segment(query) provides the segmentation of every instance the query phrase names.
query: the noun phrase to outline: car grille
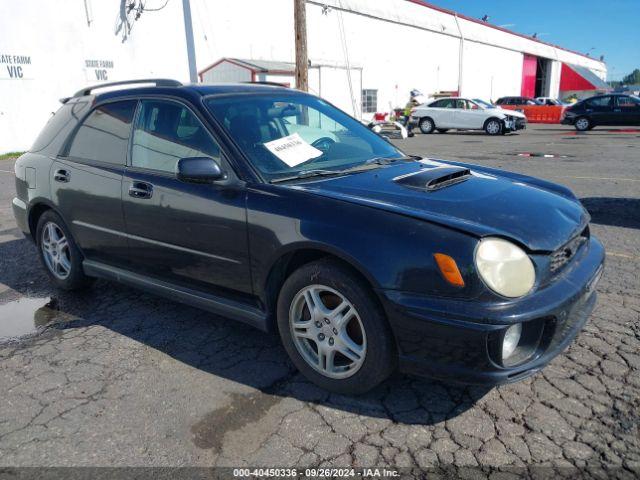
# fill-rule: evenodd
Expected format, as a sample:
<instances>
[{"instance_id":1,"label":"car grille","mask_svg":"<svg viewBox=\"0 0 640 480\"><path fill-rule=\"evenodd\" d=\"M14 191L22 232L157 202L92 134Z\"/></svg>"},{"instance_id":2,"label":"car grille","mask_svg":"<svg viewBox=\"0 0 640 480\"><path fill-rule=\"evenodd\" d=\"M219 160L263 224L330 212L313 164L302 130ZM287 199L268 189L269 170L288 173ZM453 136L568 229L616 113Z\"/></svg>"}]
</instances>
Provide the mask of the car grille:
<instances>
[{"instance_id":1,"label":"car grille","mask_svg":"<svg viewBox=\"0 0 640 480\"><path fill-rule=\"evenodd\" d=\"M589 236L588 226L581 233L581 234L575 237L550 255L550 269L551 273L556 273L566 265L568 264L578 251L583 244L588 240Z\"/></svg>"},{"instance_id":2,"label":"car grille","mask_svg":"<svg viewBox=\"0 0 640 480\"><path fill-rule=\"evenodd\" d=\"M521 127L526 126L526 119L524 118L516 118L516 126Z\"/></svg>"}]
</instances>

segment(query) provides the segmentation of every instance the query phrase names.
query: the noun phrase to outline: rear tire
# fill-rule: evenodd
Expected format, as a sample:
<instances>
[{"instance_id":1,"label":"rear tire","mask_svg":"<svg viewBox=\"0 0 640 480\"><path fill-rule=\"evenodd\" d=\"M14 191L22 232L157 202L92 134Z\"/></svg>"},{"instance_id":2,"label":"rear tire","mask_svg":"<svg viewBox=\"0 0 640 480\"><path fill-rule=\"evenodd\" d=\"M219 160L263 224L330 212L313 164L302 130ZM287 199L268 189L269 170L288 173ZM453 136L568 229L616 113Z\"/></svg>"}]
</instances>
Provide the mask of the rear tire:
<instances>
[{"instance_id":1,"label":"rear tire","mask_svg":"<svg viewBox=\"0 0 640 480\"><path fill-rule=\"evenodd\" d=\"M288 277L279 294L277 305L277 323L282 342L291 360L300 372L312 382L326 390L343 394L360 394L368 391L386 379L395 369L397 358L393 336L383 311L370 287L354 272L339 262L331 260L320 260L302 266Z\"/></svg>"},{"instance_id":2,"label":"rear tire","mask_svg":"<svg viewBox=\"0 0 640 480\"><path fill-rule=\"evenodd\" d=\"M580 117L575 120L574 127L575 127L577 131L587 131L592 129L593 127L588 117Z\"/></svg>"},{"instance_id":3,"label":"rear tire","mask_svg":"<svg viewBox=\"0 0 640 480\"><path fill-rule=\"evenodd\" d=\"M36 231L36 241L40 259L48 275L56 287L65 290L76 290L88 287L93 283L93 279L85 275L82 266L83 257L68 228L60 216L52 210L46 210L38 220Z\"/></svg>"},{"instance_id":4,"label":"rear tire","mask_svg":"<svg viewBox=\"0 0 640 480\"><path fill-rule=\"evenodd\" d=\"M419 120L418 126L420 130L423 134L431 134L435 130L435 126L434 122L431 118L427 117L425 117Z\"/></svg>"}]
</instances>

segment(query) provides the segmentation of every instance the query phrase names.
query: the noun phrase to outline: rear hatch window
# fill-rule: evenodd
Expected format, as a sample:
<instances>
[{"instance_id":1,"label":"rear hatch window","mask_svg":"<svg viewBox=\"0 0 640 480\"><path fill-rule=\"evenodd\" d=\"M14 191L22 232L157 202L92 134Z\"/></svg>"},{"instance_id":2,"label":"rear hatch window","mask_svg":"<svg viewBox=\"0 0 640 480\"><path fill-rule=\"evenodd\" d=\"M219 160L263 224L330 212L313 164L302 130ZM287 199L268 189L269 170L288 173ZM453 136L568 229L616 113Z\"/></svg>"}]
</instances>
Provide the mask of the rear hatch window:
<instances>
[{"instance_id":1,"label":"rear hatch window","mask_svg":"<svg viewBox=\"0 0 640 480\"><path fill-rule=\"evenodd\" d=\"M56 145L59 147L78 122L80 118L88 106L88 102L74 102L62 105L54 115L49 120L34 143L30 150L32 152L40 152L50 147L54 151Z\"/></svg>"}]
</instances>

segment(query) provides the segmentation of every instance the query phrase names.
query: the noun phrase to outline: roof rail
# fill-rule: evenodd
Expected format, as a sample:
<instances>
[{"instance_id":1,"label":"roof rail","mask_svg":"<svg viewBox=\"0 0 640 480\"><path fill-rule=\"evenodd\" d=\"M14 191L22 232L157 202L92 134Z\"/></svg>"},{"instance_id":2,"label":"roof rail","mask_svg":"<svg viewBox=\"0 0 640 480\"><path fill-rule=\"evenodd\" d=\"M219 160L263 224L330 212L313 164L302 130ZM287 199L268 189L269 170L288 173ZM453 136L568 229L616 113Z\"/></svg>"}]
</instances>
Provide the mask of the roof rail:
<instances>
[{"instance_id":1,"label":"roof rail","mask_svg":"<svg viewBox=\"0 0 640 480\"><path fill-rule=\"evenodd\" d=\"M273 86L285 88L290 88L285 85L287 84L271 81L244 81L240 83L249 84L255 84Z\"/></svg>"},{"instance_id":2,"label":"roof rail","mask_svg":"<svg viewBox=\"0 0 640 480\"><path fill-rule=\"evenodd\" d=\"M179 81L171 79L135 79L137 80L132 80L113 82L100 84L84 88L75 93L73 97L80 97L88 95L94 90L96 89L115 86L133 84L153 84L157 86L164 86L177 87L183 85Z\"/></svg>"}]
</instances>

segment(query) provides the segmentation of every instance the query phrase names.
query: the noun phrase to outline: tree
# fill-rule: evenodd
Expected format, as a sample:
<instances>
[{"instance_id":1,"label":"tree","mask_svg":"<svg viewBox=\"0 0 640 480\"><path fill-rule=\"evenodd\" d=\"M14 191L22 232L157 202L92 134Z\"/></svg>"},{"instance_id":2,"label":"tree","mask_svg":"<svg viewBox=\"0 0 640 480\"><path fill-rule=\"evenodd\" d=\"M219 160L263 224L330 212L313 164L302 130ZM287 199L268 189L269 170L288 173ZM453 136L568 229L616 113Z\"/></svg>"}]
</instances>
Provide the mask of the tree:
<instances>
[{"instance_id":1,"label":"tree","mask_svg":"<svg viewBox=\"0 0 640 480\"><path fill-rule=\"evenodd\" d=\"M639 84L640 84L640 69L635 69L633 72L628 75L624 76L622 80L622 84L630 85Z\"/></svg>"}]
</instances>

